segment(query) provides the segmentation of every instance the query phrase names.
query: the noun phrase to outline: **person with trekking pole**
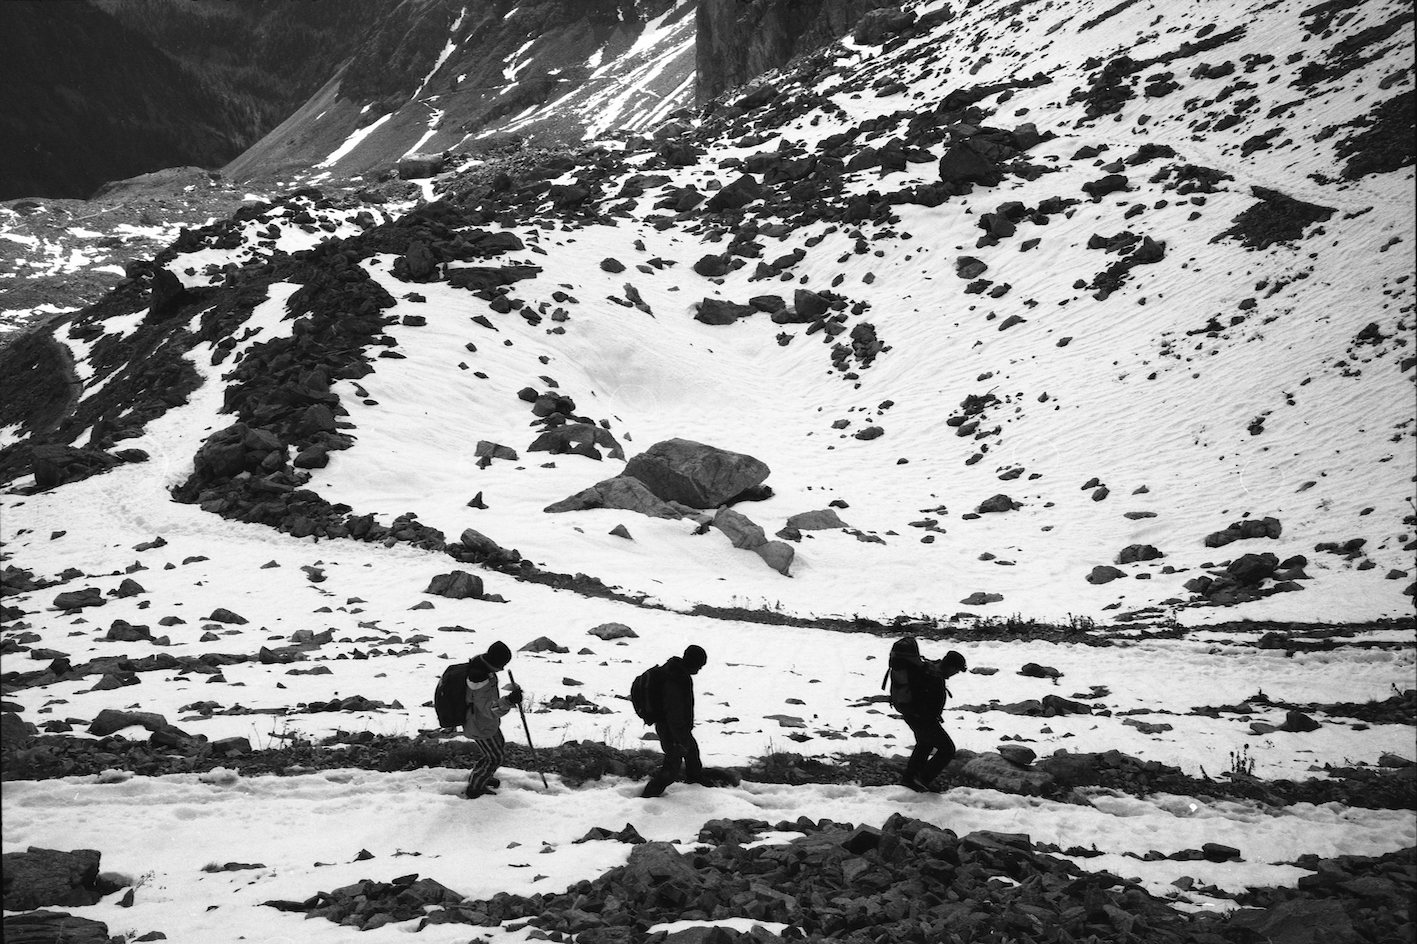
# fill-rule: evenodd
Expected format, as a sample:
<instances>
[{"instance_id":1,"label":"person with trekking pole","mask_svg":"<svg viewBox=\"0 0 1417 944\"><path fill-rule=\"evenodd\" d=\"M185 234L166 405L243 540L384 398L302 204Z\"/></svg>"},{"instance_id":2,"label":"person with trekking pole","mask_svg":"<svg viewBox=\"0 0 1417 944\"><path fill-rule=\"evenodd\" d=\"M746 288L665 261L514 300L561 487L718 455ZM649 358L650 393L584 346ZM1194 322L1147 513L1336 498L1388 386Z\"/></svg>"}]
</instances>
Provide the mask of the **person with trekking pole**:
<instances>
[{"instance_id":1,"label":"person with trekking pole","mask_svg":"<svg viewBox=\"0 0 1417 944\"><path fill-rule=\"evenodd\" d=\"M932 792L931 784L955 756L957 748L942 725L942 713L948 693L946 679L967 670L966 659L958 651L950 650L943 659L933 660L922 657L915 637L904 637L893 644L882 688L889 687L889 701L907 723L917 741L907 762L900 784L918 792Z\"/></svg>"},{"instance_id":2,"label":"person with trekking pole","mask_svg":"<svg viewBox=\"0 0 1417 944\"><path fill-rule=\"evenodd\" d=\"M505 740L501 730L501 718L515 706L520 707L523 691L513 680L506 695L501 695L497 672L507 667L511 659L511 651L502 641L496 641L484 653L469 660L467 667L466 706L463 734L471 740L480 753L470 772L464 795L470 799L495 794L500 781L494 776L504 760Z\"/></svg>"}]
</instances>

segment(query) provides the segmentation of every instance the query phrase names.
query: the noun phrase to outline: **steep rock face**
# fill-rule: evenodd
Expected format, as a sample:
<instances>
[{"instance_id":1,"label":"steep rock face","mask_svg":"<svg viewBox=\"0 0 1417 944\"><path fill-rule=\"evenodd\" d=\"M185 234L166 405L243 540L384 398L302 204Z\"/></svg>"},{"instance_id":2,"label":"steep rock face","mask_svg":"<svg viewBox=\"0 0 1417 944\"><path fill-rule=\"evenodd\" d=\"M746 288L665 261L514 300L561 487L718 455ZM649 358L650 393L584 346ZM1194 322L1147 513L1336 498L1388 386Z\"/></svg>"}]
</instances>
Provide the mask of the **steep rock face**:
<instances>
[{"instance_id":1,"label":"steep rock face","mask_svg":"<svg viewBox=\"0 0 1417 944\"><path fill-rule=\"evenodd\" d=\"M704 103L728 89L744 83L769 70L785 64L796 55L816 49L850 32L861 17L872 9L897 5L888 0L823 0L809 3L802 0L700 0L697 13L696 100Z\"/></svg>"},{"instance_id":2,"label":"steep rock face","mask_svg":"<svg viewBox=\"0 0 1417 944\"><path fill-rule=\"evenodd\" d=\"M283 123L224 169L230 176L245 179L282 168L314 164L339 176L388 169L406 154L465 150L490 143L573 141L615 132L644 130L691 101L696 0L541 0L468 4L446 0L403 0L379 18L341 69Z\"/></svg>"}]
</instances>

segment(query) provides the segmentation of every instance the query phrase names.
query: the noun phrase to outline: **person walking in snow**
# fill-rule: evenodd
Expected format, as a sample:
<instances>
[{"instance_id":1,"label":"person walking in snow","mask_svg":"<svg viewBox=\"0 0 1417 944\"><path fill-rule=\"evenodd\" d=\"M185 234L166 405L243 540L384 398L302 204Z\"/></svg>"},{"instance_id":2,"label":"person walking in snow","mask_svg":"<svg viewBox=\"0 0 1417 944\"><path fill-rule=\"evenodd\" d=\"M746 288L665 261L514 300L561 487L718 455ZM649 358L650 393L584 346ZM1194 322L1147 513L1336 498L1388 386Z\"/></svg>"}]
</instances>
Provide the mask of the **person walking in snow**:
<instances>
[{"instance_id":1,"label":"person walking in snow","mask_svg":"<svg viewBox=\"0 0 1417 944\"><path fill-rule=\"evenodd\" d=\"M480 752L470 772L465 794L470 800L485 795L495 795L495 788L501 784L495 775L503 760L506 741L501 731L501 717L522 701L522 690L513 683L505 696L501 696L497 672L507 666L511 659L511 651L502 641L496 641L484 653L469 660L466 685L467 703L463 732Z\"/></svg>"},{"instance_id":2,"label":"person walking in snow","mask_svg":"<svg viewBox=\"0 0 1417 944\"><path fill-rule=\"evenodd\" d=\"M943 706L949 693L945 683L947 679L966 670L966 660L958 651L950 650L942 660L929 660L921 656L917 639L905 636L893 645L883 688L889 685L889 701L910 727L916 741L900 783L918 792L929 792L931 783L955 757L956 747L942 725Z\"/></svg>"},{"instance_id":3,"label":"person walking in snow","mask_svg":"<svg viewBox=\"0 0 1417 944\"><path fill-rule=\"evenodd\" d=\"M661 768L652 776L642 792L641 797L657 797L663 794L668 786L680 779L681 767L686 781L701 782L703 774L699 748L693 734L694 720L694 698L693 677L706 663L706 650L696 645L689 645L681 656L672 657L657 669L654 700L657 708L654 726L665 757Z\"/></svg>"}]
</instances>

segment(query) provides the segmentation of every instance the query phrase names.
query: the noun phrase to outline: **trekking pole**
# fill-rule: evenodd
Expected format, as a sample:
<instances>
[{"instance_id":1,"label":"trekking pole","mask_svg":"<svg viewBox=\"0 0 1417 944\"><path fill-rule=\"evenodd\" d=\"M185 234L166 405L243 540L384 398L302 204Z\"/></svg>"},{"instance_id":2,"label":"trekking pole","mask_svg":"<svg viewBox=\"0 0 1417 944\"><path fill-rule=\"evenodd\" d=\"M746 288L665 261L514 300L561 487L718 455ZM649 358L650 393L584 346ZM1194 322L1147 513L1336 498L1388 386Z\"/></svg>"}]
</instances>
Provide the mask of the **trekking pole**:
<instances>
[{"instance_id":1,"label":"trekking pole","mask_svg":"<svg viewBox=\"0 0 1417 944\"><path fill-rule=\"evenodd\" d=\"M537 766L540 777L544 788L549 788L544 772L540 770L540 764L533 744L531 738L529 728L522 703L519 699L517 706L524 728L529 748L531 749L534 762ZM515 678L510 669L508 669L508 677L512 684L516 686Z\"/></svg>"}]
</instances>

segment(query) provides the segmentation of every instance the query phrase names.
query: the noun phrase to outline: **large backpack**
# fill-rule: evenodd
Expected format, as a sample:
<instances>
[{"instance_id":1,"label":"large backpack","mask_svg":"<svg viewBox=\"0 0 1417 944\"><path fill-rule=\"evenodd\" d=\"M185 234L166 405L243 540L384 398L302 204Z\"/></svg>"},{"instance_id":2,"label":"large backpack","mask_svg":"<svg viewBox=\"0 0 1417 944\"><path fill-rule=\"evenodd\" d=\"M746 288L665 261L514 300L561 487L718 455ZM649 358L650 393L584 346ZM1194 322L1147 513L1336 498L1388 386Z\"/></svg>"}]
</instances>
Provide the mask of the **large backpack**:
<instances>
[{"instance_id":1,"label":"large backpack","mask_svg":"<svg viewBox=\"0 0 1417 944\"><path fill-rule=\"evenodd\" d=\"M663 666L657 665L644 671L633 680L630 690L630 699L636 715L648 725L655 725L661 718L662 712Z\"/></svg>"},{"instance_id":2,"label":"large backpack","mask_svg":"<svg viewBox=\"0 0 1417 944\"><path fill-rule=\"evenodd\" d=\"M433 703L439 726L443 728L457 727L464 724L467 710L466 689L468 666L466 662L460 662L445 669L436 685Z\"/></svg>"},{"instance_id":3,"label":"large backpack","mask_svg":"<svg viewBox=\"0 0 1417 944\"><path fill-rule=\"evenodd\" d=\"M883 689L888 687L890 705L903 715L935 717L942 711L948 694L942 672L933 664L919 657L918 644L914 638L907 637L900 640L893 646L891 664L882 683ZM897 657L918 659L919 666L902 667L894 665Z\"/></svg>"}]
</instances>

